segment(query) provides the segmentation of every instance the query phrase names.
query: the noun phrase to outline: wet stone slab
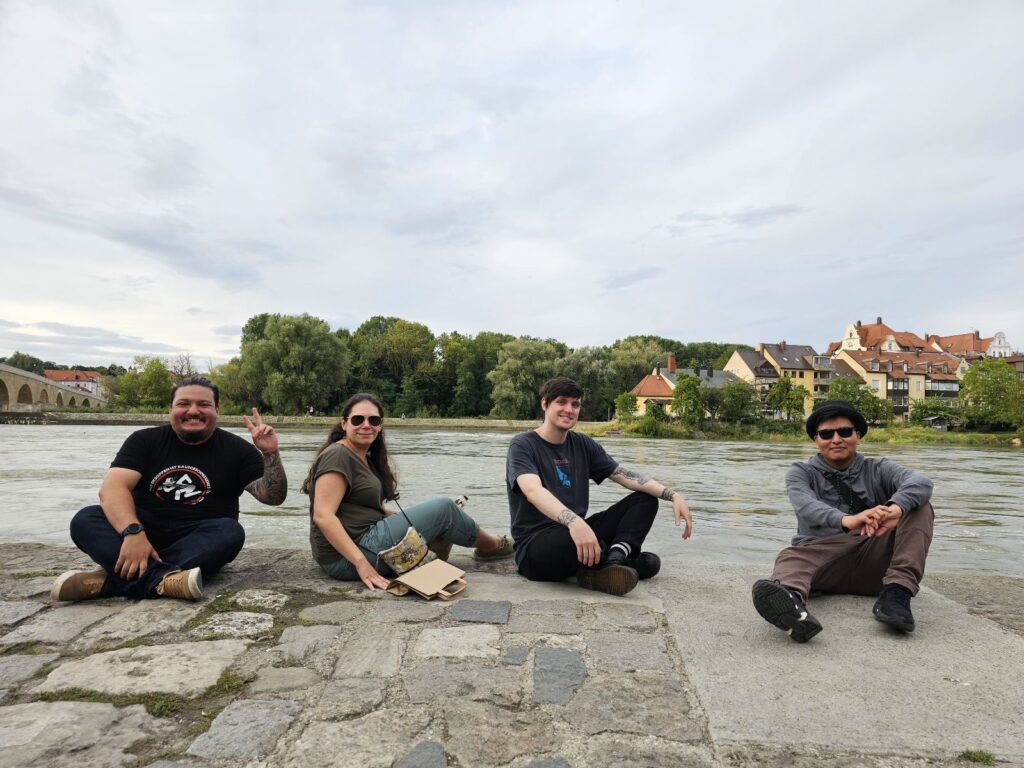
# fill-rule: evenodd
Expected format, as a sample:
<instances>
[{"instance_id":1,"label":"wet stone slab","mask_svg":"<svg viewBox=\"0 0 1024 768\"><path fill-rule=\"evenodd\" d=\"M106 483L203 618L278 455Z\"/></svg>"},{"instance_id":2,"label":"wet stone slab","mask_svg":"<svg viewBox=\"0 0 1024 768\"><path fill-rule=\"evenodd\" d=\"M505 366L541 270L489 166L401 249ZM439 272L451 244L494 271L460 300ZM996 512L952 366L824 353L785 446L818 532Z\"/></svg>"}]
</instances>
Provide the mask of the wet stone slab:
<instances>
[{"instance_id":1,"label":"wet stone slab","mask_svg":"<svg viewBox=\"0 0 1024 768\"><path fill-rule=\"evenodd\" d=\"M567 704L587 675L586 665L579 651L566 648L544 648L536 649L533 680L534 686L534 704Z\"/></svg>"},{"instance_id":2,"label":"wet stone slab","mask_svg":"<svg viewBox=\"0 0 1024 768\"><path fill-rule=\"evenodd\" d=\"M38 655L16 655L0 656L0 688L10 687L30 678L47 664L59 658L59 654L40 654Z\"/></svg>"},{"instance_id":3,"label":"wet stone slab","mask_svg":"<svg viewBox=\"0 0 1024 768\"><path fill-rule=\"evenodd\" d=\"M469 657L488 658L497 656L500 636L497 627L485 624L476 626L429 629L423 630L416 641L413 651L414 655L421 658L432 657L467 658Z\"/></svg>"},{"instance_id":4,"label":"wet stone slab","mask_svg":"<svg viewBox=\"0 0 1024 768\"><path fill-rule=\"evenodd\" d=\"M0 768L22 768L42 766L49 768L108 768L134 763L137 757L127 751L142 739L162 736L171 725L151 717L140 704L119 708L105 703L63 702L36 702L0 707Z\"/></svg>"},{"instance_id":5,"label":"wet stone slab","mask_svg":"<svg viewBox=\"0 0 1024 768\"><path fill-rule=\"evenodd\" d=\"M374 678L355 678L349 679L332 680L327 685L314 712L314 718L322 720L337 720L366 714L375 709L384 701L385 689L385 680Z\"/></svg>"},{"instance_id":6,"label":"wet stone slab","mask_svg":"<svg viewBox=\"0 0 1024 768\"><path fill-rule=\"evenodd\" d=\"M27 642L35 642L48 645L58 645L68 643L88 627L123 609L125 605L123 601L105 603L75 604L55 608L18 625L14 630L0 638L0 645Z\"/></svg>"},{"instance_id":7,"label":"wet stone slab","mask_svg":"<svg viewBox=\"0 0 1024 768\"><path fill-rule=\"evenodd\" d=\"M413 669L407 669L403 675L403 684L411 702L416 703L426 703L442 701L486 701L505 707L518 707L523 699L524 684L522 671L508 666L487 667L478 662L463 662L435 661L421 664Z\"/></svg>"},{"instance_id":8,"label":"wet stone slab","mask_svg":"<svg viewBox=\"0 0 1024 768\"><path fill-rule=\"evenodd\" d=\"M311 723L286 753L280 764L283 768L339 768L339 756L344 756L344 764L364 768L390 768L416 744L423 739L423 733L431 723L431 716L425 709L403 708L376 711L362 717L345 721L343 728L334 722L316 720Z\"/></svg>"},{"instance_id":9,"label":"wet stone slab","mask_svg":"<svg viewBox=\"0 0 1024 768\"><path fill-rule=\"evenodd\" d=\"M459 765L474 766L494 766L505 765L520 757L550 753L557 744L561 743L566 734L539 711L513 712L488 703L456 704L445 707L444 716L448 726L447 751L457 759Z\"/></svg>"},{"instance_id":10,"label":"wet stone slab","mask_svg":"<svg viewBox=\"0 0 1024 768\"><path fill-rule=\"evenodd\" d=\"M120 649L90 656L78 661L66 662L51 672L40 687L40 691L54 691L72 688L80 688L114 694L153 692L176 694L188 697L194 697L216 683L223 671L229 667L246 648L247 643L240 640L217 640Z\"/></svg>"},{"instance_id":11,"label":"wet stone slab","mask_svg":"<svg viewBox=\"0 0 1024 768\"><path fill-rule=\"evenodd\" d=\"M364 627L342 636L335 644L338 654L338 659L332 677L388 677L398 673L405 645L405 637L401 632L393 630L384 631L376 627Z\"/></svg>"},{"instance_id":12,"label":"wet stone slab","mask_svg":"<svg viewBox=\"0 0 1024 768\"><path fill-rule=\"evenodd\" d=\"M127 640L140 638L178 630L201 610L202 606L196 603L176 600L143 600L133 603L128 603L117 613L91 626L73 643L72 648L79 650L101 645L110 645Z\"/></svg>"},{"instance_id":13,"label":"wet stone slab","mask_svg":"<svg viewBox=\"0 0 1024 768\"><path fill-rule=\"evenodd\" d=\"M587 633L584 638L588 651L598 668L611 671L654 670L671 671L674 666L668 654L665 638L658 635L629 632L612 633L608 632Z\"/></svg>"},{"instance_id":14,"label":"wet stone slab","mask_svg":"<svg viewBox=\"0 0 1024 768\"><path fill-rule=\"evenodd\" d=\"M318 652L330 650L336 640L344 632L340 627L333 625L322 625L318 626L295 626L287 627L282 633L279 639L279 644L270 649L272 652L279 653L287 660L293 662L303 662Z\"/></svg>"},{"instance_id":15,"label":"wet stone slab","mask_svg":"<svg viewBox=\"0 0 1024 768\"><path fill-rule=\"evenodd\" d=\"M217 715L207 732L199 736L188 748L187 754L205 758L255 758L264 757L272 751L278 739L289 727L302 707L296 702L277 700L259 700L243 699L231 703Z\"/></svg>"},{"instance_id":16,"label":"wet stone slab","mask_svg":"<svg viewBox=\"0 0 1024 768\"><path fill-rule=\"evenodd\" d=\"M220 613L216 614L190 632L190 636L196 638L220 637L229 638L242 638L255 639L267 636L273 628L274 620L273 616L269 614L239 611Z\"/></svg>"},{"instance_id":17,"label":"wet stone slab","mask_svg":"<svg viewBox=\"0 0 1024 768\"><path fill-rule=\"evenodd\" d=\"M346 624L361 615L364 609L363 605L350 601L337 601L303 609L299 615L300 620L322 624Z\"/></svg>"},{"instance_id":18,"label":"wet stone slab","mask_svg":"<svg viewBox=\"0 0 1024 768\"><path fill-rule=\"evenodd\" d=\"M497 624L507 624L511 610L511 603L507 601L489 601L462 599L454 604L449 613L450 618L455 621Z\"/></svg>"},{"instance_id":19,"label":"wet stone slab","mask_svg":"<svg viewBox=\"0 0 1024 768\"><path fill-rule=\"evenodd\" d=\"M43 603L28 601L0 601L0 627L9 627L14 625L44 609L47 606Z\"/></svg>"}]
</instances>

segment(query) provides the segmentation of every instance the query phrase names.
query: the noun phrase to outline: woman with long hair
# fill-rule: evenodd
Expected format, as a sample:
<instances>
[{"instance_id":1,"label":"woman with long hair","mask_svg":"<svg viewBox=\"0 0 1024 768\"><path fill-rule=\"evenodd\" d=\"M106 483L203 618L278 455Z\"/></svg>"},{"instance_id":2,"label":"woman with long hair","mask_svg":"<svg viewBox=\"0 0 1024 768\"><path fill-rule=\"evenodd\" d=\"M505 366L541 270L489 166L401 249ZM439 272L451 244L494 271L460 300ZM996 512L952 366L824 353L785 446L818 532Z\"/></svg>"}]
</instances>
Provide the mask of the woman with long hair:
<instances>
[{"instance_id":1,"label":"woman with long hair","mask_svg":"<svg viewBox=\"0 0 1024 768\"><path fill-rule=\"evenodd\" d=\"M479 560L505 559L513 555L513 541L507 536L498 537L486 532L450 498L438 497L410 507L402 514L384 508L384 502L398 500L397 482L389 460L383 427L383 406L373 394L362 393L351 396L343 405L341 418L317 453L301 489L309 494L311 516L310 541L314 559L329 576L342 580L360 580L371 590L387 587L392 571L377 554L399 542L412 524L436 552L450 547L448 542L475 548L474 557Z\"/></svg>"}]
</instances>

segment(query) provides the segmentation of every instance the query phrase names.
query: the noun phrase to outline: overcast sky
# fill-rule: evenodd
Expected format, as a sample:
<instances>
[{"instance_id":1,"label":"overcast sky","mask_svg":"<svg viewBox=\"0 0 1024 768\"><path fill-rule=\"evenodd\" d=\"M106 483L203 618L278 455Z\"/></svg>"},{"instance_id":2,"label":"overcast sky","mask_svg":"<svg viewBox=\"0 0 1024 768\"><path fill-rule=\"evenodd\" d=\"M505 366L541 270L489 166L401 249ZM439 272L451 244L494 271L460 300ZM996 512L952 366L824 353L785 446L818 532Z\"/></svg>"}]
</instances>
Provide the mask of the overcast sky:
<instances>
[{"instance_id":1,"label":"overcast sky","mask_svg":"<svg viewBox=\"0 0 1024 768\"><path fill-rule=\"evenodd\" d=\"M1024 349L1024 2L914 2L479 2L87 2L0 0L0 357L19 350L63 364L129 363L134 355L190 353L201 366L237 355L240 327L256 312L309 313L352 331L371 315L396 315L442 332L494 331L556 338L574 346L607 344L633 333L654 333L686 341L797 342L823 348L857 318L920 333L1005 332L1011 345Z\"/></svg>"}]
</instances>

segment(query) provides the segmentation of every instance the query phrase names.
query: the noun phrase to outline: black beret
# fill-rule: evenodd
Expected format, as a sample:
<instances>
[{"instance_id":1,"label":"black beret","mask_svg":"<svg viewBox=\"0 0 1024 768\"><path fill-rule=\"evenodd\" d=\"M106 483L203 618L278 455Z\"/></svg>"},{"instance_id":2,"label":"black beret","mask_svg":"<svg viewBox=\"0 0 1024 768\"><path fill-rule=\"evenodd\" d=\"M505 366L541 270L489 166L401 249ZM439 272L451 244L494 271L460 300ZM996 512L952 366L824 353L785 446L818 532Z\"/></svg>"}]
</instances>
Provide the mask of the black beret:
<instances>
[{"instance_id":1,"label":"black beret","mask_svg":"<svg viewBox=\"0 0 1024 768\"><path fill-rule=\"evenodd\" d=\"M868 425L863 415L848 402L835 400L821 402L807 418L806 429L808 436L813 439L821 422L837 417L844 417L849 419L853 424L857 432L862 436L868 432Z\"/></svg>"}]
</instances>

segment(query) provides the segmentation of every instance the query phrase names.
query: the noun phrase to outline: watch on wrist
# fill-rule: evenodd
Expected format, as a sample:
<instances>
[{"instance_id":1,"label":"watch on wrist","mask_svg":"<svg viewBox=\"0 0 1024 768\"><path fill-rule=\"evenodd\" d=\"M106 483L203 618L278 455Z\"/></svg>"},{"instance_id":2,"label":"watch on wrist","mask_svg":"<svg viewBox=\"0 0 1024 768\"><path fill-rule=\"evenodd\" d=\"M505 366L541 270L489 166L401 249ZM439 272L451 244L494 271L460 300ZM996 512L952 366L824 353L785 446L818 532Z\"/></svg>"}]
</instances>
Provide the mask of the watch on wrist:
<instances>
[{"instance_id":1,"label":"watch on wrist","mask_svg":"<svg viewBox=\"0 0 1024 768\"><path fill-rule=\"evenodd\" d=\"M122 530L120 535L123 538L130 535L134 535L142 532L145 530L143 525L139 523L132 523Z\"/></svg>"}]
</instances>

